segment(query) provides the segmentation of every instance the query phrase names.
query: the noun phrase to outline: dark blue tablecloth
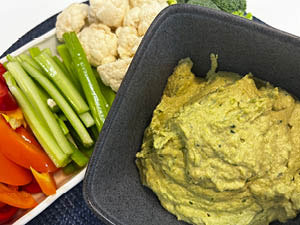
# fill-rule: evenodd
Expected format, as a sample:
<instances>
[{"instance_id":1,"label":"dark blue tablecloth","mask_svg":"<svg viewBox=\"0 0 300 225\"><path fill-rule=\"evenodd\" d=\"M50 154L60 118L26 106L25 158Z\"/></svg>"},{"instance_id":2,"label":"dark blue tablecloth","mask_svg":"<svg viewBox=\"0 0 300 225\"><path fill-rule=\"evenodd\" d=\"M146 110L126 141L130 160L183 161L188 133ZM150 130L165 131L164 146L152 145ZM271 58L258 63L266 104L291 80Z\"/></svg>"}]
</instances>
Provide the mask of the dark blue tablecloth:
<instances>
[{"instance_id":1,"label":"dark blue tablecloth","mask_svg":"<svg viewBox=\"0 0 300 225\"><path fill-rule=\"evenodd\" d=\"M27 224L32 225L83 225L87 224L92 225L104 225L93 213L87 206L83 198L82 191L82 182L67 193L62 196L49 207Z\"/></svg>"}]
</instances>

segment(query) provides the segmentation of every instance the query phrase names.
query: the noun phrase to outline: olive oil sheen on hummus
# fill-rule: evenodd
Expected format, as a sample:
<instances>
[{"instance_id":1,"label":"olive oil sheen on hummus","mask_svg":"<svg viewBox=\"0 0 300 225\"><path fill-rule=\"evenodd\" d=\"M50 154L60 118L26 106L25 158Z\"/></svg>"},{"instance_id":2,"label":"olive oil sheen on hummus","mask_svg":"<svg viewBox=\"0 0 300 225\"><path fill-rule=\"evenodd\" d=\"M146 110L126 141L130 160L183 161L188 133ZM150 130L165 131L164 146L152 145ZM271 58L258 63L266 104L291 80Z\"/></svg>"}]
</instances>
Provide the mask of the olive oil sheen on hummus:
<instances>
[{"instance_id":1,"label":"olive oil sheen on hummus","mask_svg":"<svg viewBox=\"0 0 300 225\"><path fill-rule=\"evenodd\" d=\"M178 219L192 224L203 225L266 225L275 220L285 221L296 216L300 208L300 104L288 93L267 83L255 81L251 74L242 77L238 74L220 71L216 73L217 65L217 59L216 55L211 55L212 66L205 79L196 77L191 71L193 64L189 58L181 60L169 78L160 103L153 113L152 121L145 131L142 147L136 156L136 161L140 174L142 184L150 188L155 192L164 208L176 215Z\"/></svg>"}]
</instances>

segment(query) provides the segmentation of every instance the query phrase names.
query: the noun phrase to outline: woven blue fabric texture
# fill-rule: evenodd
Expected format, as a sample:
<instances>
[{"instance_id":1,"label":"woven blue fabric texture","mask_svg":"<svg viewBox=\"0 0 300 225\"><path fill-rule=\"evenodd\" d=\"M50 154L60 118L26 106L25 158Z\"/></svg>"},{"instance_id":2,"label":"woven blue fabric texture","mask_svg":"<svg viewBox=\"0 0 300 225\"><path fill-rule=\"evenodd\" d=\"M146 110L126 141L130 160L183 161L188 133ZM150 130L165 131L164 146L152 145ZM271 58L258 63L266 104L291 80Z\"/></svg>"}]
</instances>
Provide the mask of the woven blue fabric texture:
<instances>
[{"instance_id":1,"label":"woven blue fabric texture","mask_svg":"<svg viewBox=\"0 0 300 225\"><path fill-rule=\"evenodd\" d=\"M83 198L82 191L82 182L62 196L57 200L49 207L27 224L30 225L87 225L85 224L92 225L104 225L93 213L88 207L85 202Z\"/></svg>"}]
</instances>

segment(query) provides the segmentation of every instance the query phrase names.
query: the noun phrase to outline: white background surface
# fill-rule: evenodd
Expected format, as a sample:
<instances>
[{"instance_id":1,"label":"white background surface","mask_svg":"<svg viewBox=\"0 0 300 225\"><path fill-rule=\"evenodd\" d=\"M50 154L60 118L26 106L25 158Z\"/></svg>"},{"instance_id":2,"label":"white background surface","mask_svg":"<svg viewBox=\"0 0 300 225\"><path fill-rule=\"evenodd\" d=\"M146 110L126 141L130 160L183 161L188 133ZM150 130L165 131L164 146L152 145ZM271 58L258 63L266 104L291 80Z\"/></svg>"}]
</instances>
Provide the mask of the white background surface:
<instances>
[{"instance_id":1,"label":"white background surface","mask_svg":"<svg viewBox=\"0 0 300 225\"><path fill-rule=\"evenodd\" d=\"M37 25L66 7L73 2L79 2L82 0L5 0L1 0L2 3L0 9L1 32L0 43L0 55L24 34ZM260 19L270 25L277 28L299 36L300 36L300 0L247 0L248 4L247 10Z\"/></svg>"}]
</instances>

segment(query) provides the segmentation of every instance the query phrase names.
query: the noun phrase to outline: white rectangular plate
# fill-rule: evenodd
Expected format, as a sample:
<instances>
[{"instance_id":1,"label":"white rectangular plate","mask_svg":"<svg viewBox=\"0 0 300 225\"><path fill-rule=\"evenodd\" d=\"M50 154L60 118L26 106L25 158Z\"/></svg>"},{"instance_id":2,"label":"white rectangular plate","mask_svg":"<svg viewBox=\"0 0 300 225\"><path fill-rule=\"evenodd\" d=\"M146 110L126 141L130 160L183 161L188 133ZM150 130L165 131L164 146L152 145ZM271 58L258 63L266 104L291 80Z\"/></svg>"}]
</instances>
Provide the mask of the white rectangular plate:
<instances>
[{"instance_id":1,"label":"white rectangular plate","mask_svg":"<svg viewBox=\"0 0 300 225\"><path fill-rule=\"evenodd\" d=\"M74 174L69 175L65 175L61 170L58 171L53 175L57 185L57 189L56 194L49 196L48 197L42 194L37 194L33 196L39 203L36 207L30 210L19 210L15 219L9 224L18 225L22 225L28 222L48 207L57 199L63 194L67 192L83 180L86 171L86 167L80 171ZM10 55L15 56L25 52L30 48L34 46L39 46L41 49L46 48L50 48L53 54L57 55L56 46L59 44L56 38L55 33L55 29L53 29L38 38L33 40L12 53ZM2 64L7 60L3 57L0 61Z\"/></svg>"}]
</instances>

